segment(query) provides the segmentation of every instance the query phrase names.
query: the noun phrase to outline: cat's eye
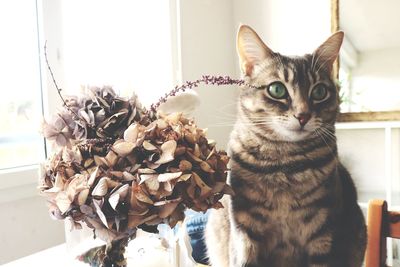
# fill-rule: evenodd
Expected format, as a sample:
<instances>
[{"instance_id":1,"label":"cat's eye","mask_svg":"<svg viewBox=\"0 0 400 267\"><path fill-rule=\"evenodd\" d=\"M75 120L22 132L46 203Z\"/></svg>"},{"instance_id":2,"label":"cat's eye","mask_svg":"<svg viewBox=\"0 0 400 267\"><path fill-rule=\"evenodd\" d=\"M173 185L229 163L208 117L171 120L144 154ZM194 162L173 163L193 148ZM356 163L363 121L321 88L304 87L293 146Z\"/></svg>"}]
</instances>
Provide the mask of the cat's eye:
<instances>
[{"instance_id":1,"label":"cat's eye","mask_svg":"<svg viewBox=\"0 0 400 267\"><path fill-rule=\"evenodd\" d=\"M325 85L321 84L317 84L312 90L311 95L311 99L317 102L320 102L324 100L328 97L328 90Z\"/></svg>"},{"instance_id":2,"label":"cat's eye","mask_svg":"<svg viewBox=\"0 0 400 267\"><path fill-rule=\"evenodd\" d=\"M268 86L267 90L270 96L276 99L283 99L287 97L287 90L285 86L280 82L274 82Z\"/></svg>"}]
</instances>

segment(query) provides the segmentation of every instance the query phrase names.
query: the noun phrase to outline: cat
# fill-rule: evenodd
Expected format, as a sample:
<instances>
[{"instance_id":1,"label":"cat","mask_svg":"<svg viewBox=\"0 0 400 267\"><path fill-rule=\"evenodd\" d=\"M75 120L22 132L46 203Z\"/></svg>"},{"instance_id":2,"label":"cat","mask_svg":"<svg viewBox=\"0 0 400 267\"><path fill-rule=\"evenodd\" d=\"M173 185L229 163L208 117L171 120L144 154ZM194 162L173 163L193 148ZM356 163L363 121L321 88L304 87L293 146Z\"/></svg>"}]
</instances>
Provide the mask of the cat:
<instances>
[{"instance_id":1,"label":"cat","mask_svg":"<svg viewBox=\"0 0 400 267\"><path fill-rule=\"evenodd\" d=\"M237 121L231 134L228 149L231 160L229 183L235 192L234 196L223 198L223 204L225 208L212 211L206 229L205 238L211 265L215 267L294 267L298 266L327 267L358 267L362 265L366 243L366 229L363 215L357 203L357 196L355 186L348 172L339 161L338 156L334 125L339 109L338 89L332 77L333 64L337 57L344 37L343 32L336 32L312 53L299 57L288 57L272 51L249 26L241 25L238 32L237 46L241 70L245 80L250 85L242 88L239 96Z\"/></svg>"}]
</instances>

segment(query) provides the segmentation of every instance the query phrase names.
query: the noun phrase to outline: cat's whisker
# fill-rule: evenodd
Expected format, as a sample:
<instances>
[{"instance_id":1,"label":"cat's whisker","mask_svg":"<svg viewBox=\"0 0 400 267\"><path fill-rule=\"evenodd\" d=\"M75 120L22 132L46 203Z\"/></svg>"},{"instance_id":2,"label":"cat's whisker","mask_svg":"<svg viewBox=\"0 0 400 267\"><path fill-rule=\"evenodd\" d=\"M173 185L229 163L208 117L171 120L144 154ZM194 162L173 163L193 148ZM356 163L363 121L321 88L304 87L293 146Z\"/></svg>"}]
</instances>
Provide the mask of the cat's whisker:
<instances>
[{"instance_id":1,"label":"cat's whisker","mask_svg":"<svg viewBox=\"0 0 400 267\"><path fill-rule=\"evenodd\" d=\"M320 127L319 131L324 138L325 141L331 141L329 142L333 143L337 140L335 138L331 136L321 128Z\"/></svg>"},{"instance_id":2,"label":"cat's whisker","mask_svg":"<svg viewBox=\"0 0 400 267\"><path fill-rule=\"evenodd\" d=\"M223 115L225 115L229 117L236 118L237 114L236 116L236 109L234 114L231 114L233 113L227 111L226 108L229 107L234 106L232 105L237 105L237 102L231 102L229 103L228 103L222 106L217 109L217 112Z\"/></svg>"},{"instance_id":3,"label":"cat's whisker","mask_svg":"<svg viewBox=\"0 0 400 267\"><path fill-rule=\"evenodd\" d=\"M335 157L335 154L332 149L329 145L327 141L324 137L324 136L323 132L318 131L322 128L316 128L314 131L316 132L317 136L321 137L321 138L326 145L330 151L330 153L332 153Z\"/></svg>"},{"instance_id":4,"label":"cat's whisker","mask_svg":"<svg viewBox=\"0 0 400 267\"><path fill-rule=\"evenodd\" d=\"M333 140L336 140L336 136L335 135L332 131L327 128L326 128L322 125L320 128L321 131L325 133L325 135L329 137Z\"/></svg>"},{"instance_id":5,"label":"cat's whisker","mask_svg":"<svg viewBox=\"0 0 400 267\"><path fill-rule=\"evenodd\" d=\"M259 122L255 123L249 122L250 123L239 122L231 123L227 123L221 122L223 123L219 123L211 124L207 127L217 127L230 126L234 126L236 124L247 126L251 126L266 125L270 125L270 123L266 122Z\"/></svg>"}]
</instances>

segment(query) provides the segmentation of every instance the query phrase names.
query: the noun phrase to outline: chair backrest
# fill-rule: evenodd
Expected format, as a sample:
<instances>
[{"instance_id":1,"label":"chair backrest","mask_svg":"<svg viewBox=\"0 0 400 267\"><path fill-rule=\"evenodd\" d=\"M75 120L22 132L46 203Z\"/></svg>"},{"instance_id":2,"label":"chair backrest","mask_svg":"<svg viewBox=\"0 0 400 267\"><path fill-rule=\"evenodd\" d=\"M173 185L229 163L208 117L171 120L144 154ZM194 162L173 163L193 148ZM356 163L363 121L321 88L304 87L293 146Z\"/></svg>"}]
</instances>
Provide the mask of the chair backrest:
<instances>
[{"instance_id":1,"label":"chair backrest","mask_svg":"<svg viewBox=\"0 0 400 267\"><path fill-rule=\"evenodd\" d=\"M386 238L389 237L396 238L400 238L400 212L388 211L387 205L386 201L382 200L371 200L368 207L367 224L368 240L365 258L365 267L379 267L386 266Z\"/></svg>"}]
</instances>

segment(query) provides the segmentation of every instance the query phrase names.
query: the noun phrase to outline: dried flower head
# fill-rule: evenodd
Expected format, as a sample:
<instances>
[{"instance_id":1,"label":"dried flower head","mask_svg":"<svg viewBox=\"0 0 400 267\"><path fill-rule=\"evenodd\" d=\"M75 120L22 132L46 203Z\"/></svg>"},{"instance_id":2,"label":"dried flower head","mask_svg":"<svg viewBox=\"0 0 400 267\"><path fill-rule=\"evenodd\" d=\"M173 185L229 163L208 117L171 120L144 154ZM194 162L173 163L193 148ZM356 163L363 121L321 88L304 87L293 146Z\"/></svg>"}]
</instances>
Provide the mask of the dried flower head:
<instances>
[{"instance_id":1,"label":"dried flower head","mask_svg":"<svg viewBox=\"0 0 400 267\"><path fill-rule=\"evenodd\" d=\"M223 206L219 201L224 194L233 194L231 188L226 184L228 157L224 151L218 151L212 141L207 139L204 131L196 126L193 121L184 117L178 113L167 115L153 115L142 106L135 95L128 99L117 96L111 87L89 88L81 97L70 97L65 100L66 106L51 121L43 123L43 133L46 139L54 143L56 151L44 165L39 187L42 194L47 197L52 217L56 219L70 219L74 227L80 229L82 221L93 228L96 236L108 242L134 236L137 227L151 232L159 223L167 223L172 227L184 217L183 209L188 208L203 212L210 208L219 208Z\"/></svg>"}]
</instances>

